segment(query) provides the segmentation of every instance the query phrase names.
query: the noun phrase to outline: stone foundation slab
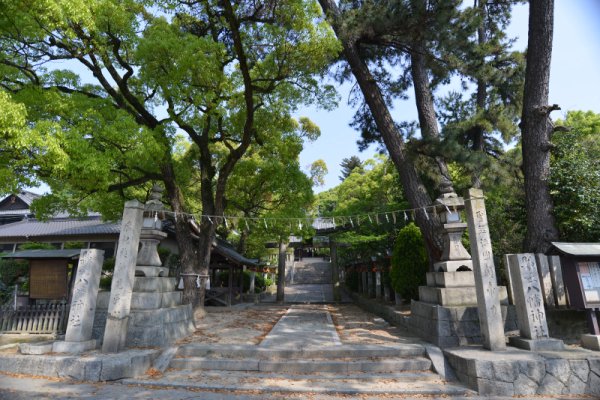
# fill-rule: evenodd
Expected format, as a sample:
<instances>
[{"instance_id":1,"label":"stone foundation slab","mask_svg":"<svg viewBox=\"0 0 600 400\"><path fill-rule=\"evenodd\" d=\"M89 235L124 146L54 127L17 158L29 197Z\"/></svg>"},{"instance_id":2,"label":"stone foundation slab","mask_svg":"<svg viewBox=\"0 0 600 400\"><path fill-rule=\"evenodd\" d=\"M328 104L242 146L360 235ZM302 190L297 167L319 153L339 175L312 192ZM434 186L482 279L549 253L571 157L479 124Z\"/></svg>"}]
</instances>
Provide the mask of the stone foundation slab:
<instances>
[{"instance_id":1,"label":"stone foundation slab","mask_svg":"<svg viewBox=\"0 0 600 400\"><path fill-rule=\"evenodd\" d=\"M569 349L568 351L534 352L511 348L500 352L485 351L480 345L461 348L445 349L444 353L460 381L477 391L481 395L492 396L563 395L585 395L600 396L600 356L590 351Z\"/></svg>"},{"instance_id":2,"label":"stone foundation slab","mask_svg":"<svg viewBox=\"0 0 600 400\"><path fill-rule=\"evenodd\" d=\"M152 364L153 359L160 353L156 350L129 350L115 354L102 354L94 352L83 355L39 355L5 354L0 355L0 371L10 373L62 378L67 378L80 381L106 381L143 376Z\"/></svg>"}]
</instances>

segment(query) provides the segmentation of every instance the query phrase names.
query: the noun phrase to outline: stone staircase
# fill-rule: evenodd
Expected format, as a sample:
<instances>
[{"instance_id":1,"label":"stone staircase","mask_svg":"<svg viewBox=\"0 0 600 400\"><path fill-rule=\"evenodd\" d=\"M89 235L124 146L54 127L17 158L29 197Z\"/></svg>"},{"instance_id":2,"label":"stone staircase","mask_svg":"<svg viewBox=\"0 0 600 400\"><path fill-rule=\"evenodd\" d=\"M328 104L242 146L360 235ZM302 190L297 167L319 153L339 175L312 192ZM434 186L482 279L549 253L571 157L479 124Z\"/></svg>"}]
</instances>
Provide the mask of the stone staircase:
<instances>
[{"instance_id":1,"label":"stone staircase","mask_svg":"<svg viewBox=\"0 0 600 400\"><path fill-rule=\"evenodd\" d=\"M286 283L291 284L332 284L332 274L331 263L320 258L305 258L301 261L296 261L293 267L287 267ZM293 275L293 282L292 279L292 273Z\"/></svg>"},{"instance_id":2,"label":"stone staircase","mask_svg":"<svg viewBox=\"0 0 600 400\"><path fill-rule=\"evenodd\" d=\"M459 384L445 382L439 375L432 371L432 363L427 357L424 347L419 344L393 344L382 345L339 345L296 348L277 348L248 345L190 344L180 346L166 373L158 379L138 380L129 380L128 383L191 388L206 390L243 390L269 392L302 393L331 393L351 395L367 394L372 395L395 394L422 396L462 396L474 393Z\"/></svg>"}]
</instances>

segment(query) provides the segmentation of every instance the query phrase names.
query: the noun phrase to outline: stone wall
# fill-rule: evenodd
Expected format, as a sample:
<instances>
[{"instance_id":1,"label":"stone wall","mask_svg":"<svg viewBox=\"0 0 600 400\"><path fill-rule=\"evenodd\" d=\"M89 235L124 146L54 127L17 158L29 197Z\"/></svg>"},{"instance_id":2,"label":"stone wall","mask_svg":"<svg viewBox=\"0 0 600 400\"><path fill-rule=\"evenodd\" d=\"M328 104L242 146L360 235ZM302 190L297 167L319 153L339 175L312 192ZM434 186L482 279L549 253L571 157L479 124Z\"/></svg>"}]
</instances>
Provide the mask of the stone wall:
<instances>
[{"instance_id":1,"label":"stone wall","mask_svg":"<svg viewBox=\"0 0 600 400\"><path fill-rule=\"evenodd\" d=\"M532 352L511 348L503 352L493 352L474 347L444 350L445 355L460 381L477 391L482 395L511 396L544 395L577 395L586 394L600 396L600 356L590 351L582 350L572 350L552 353Z\"/></svg>"}]
</instances>

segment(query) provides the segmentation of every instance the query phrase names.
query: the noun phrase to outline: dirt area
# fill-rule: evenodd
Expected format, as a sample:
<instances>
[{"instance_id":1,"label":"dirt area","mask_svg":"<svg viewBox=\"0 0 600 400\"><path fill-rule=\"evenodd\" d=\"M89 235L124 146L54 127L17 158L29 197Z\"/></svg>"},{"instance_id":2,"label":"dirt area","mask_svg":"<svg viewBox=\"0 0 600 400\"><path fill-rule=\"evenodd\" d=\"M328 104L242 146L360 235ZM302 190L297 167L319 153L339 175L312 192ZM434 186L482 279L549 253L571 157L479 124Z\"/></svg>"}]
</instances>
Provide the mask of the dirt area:
<instances>
[{"instance_id":1,"label":"dirt area","mask_svg":"<svg viewBox=\"0 0 600 400\"><path fill-rule=\"evenodd\" d=\"M179 344L192 343L248 344L258 344L269 332L282 315L287 311L287 306L265 305L250 305L245 308L207 308L207 313L201 320L195 333L191 336L181 340ZM330 304L324 307L330 312L342 343L355 344L380 344L384 343L410 341L414 340L413 335L400 328L389 325L385 320L363 310L357 306L349 304L337 305Z\"/></svg>"},{"instance_id":2,"label":"dirt area","mask_svg":"<svg viewBox=\"0 0 600 400\"><path fill-rule=\"evenodd\" d=\"M327 308L331 315L337 331L343 344L380 344L392 342L404 342L409 338L414 341L414 337L404 329L390 325L387 321L363 310L356 305L348 304L343 304L339 305L328 305Z\"/></svg>"},{"instance_id":3,"label":"dirt area","mask_svg":"<svg viewBox=\"0 0 600 400\"><path fill-rule=\"evenodd\" d=\"M248 344L258 344L264 338L279 319L287 310L287 307L271 305L270 306L258 305L241 309L236 307L229 309L221 307L207 307L205 316L196 324L198 327L194 334L178 342L179 344L192 343Z\"/></svg>"}]
</instances>

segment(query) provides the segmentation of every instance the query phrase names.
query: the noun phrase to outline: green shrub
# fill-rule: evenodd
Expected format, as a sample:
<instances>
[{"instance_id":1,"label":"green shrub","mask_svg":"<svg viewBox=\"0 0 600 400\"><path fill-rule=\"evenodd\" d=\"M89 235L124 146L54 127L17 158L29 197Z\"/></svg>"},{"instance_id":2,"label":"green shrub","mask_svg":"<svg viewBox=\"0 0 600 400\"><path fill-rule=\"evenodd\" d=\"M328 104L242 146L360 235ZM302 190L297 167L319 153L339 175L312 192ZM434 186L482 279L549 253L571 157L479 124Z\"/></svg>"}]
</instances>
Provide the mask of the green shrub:
<instances>
[{"instance_id":1,"label":"green shrub","mask_svg":"<svg viewBox=\"0 0 600 400\"><path fill-rule=\"evenodd\" d=\"M102 273L100 281L100 288L106 290L110 290L111 288L112 280L115 264L116 259L113 257L104 260L102 268Z\"/></svg>"},{"instance_id":2,"label":"green shrub","mask_svg":"<svg viewBox=\"0 0 600 400\"><path fill-rule=\"evenodd\" d=\"M418 299L418 287L424 285L426 281L426 273L428 270L428 259L422 235L419 229L414 223L413 222L401 229L395 241L391 264L391 270L390 275L393 289L400 294L403 299Z\"/></svg>"},{"instance_id":3,"label":"green shrub","mask_svg":"<svg viewBox=\"0 0 600 400\"><path fill-rule=\"evenodd\" d=\"M28 276L29 267L28 262L23 260L7 259L0 259L0 281L6 286L10 286L14 285L19 277L24 276Z\"/></svg>"},{"instance_id":4,"label":"green shrub","mask_svg":"<svg viewBox=\"0 0 600 400\"><path fill-rule=\"evenodd\" d=\"M54 250L57 248L56 247L49 243L30 242L28 243L24 243L19 246L19 250L33 250L37 249L48 250Z\"/></svg>"},{"instance_id":5,"label":"green shrub","mask_svg":"<svg viewBox=\"0 0 600 400\"><path fill-rule=\"evenodd\" d=\"M260 273L255 273L255 293L259 293L265 290L267 286L271 286L272 282L269 278L265 279ZM225 287L229 286L228 285L228 271L222 271L218 276L218 282L215 282L214 284ZM243 292L247 292L250 287L251 275L250 271L246 270L243 274ZM238 282L234 282L234 286L238 286Z\"/></svg>"}]
</instances>

